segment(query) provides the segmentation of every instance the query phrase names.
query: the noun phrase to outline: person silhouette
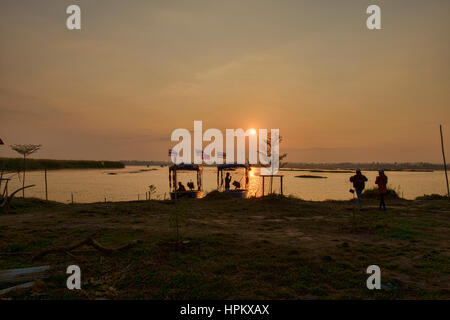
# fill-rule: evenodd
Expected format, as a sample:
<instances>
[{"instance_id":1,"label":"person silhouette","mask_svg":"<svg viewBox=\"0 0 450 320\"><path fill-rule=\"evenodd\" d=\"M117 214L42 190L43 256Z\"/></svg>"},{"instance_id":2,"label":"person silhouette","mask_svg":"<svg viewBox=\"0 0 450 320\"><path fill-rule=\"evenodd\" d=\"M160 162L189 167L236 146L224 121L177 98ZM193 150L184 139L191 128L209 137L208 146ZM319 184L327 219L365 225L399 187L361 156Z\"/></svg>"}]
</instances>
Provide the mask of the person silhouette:
<instances>
[{"instance_id":1,"label":"person silhouette","mask_svg":"<svg viewBox=\"0 0 450 320\"><path fill-rule=\"evenodd\" d=\"M350 177L350 182L352 182L356 193L357 194L358 204L360 208L360 210L362 206L361 201L362 190L363 191L365 187L365 182L368 181L367 177L366 177L361 173L361 169L357 168L356 170L356 174L354 176Z\"/></svg>"},{"instance_id":2,"label":"person silhouette","mask_svg":"<svg viewBox=\"0 0 450 320\"><path fill-rule=\"evenodd\" d=\"M180 182L178 182L178 190L179 192L183 192L187 190L186 189L184 185Z\"/></svg>"},{"instance_id":3,"label":"person silhouette","mask_svg":"<svg viewBox=\"0 0 450 320\"><path fill-rule=\"evenodd\" d=\"M386 211L385 196L387 193L387 186L388 178L385 174L383 169L379 169L379 174L377 177L375 182L378 186L378 190L380 198L380 200L379 209L382 210Z\"/></svg>"},{"instance_id":4,"label":"person silhouette","mask_svg":"<svg viewBox=\"0 0 450 320\"><path fill-rule=\"evenodd\" d=\"M229 172L226 173L225 182L225 189L228 190L230 189L230 185L232 178Z\"/></svg>"}]
</instances>

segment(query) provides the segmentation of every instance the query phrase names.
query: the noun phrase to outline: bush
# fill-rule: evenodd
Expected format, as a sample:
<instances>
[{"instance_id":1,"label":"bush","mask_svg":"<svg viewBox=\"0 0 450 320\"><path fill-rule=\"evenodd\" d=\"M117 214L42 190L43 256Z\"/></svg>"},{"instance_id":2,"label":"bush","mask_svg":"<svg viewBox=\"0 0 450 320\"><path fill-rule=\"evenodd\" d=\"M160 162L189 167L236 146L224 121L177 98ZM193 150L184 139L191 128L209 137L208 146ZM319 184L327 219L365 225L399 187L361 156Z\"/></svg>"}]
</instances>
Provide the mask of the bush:
<instances>
[{"instance_id":1,"label":"bush","mask_svg":"<svg viewBox=\"0 0 450 320\"><path fill-rule=\"evenodd\" d=\"M218 191L219 190L215 190L205 194L207 195L203 198L209 200L221 200L230 199L234 197L231 194Z\"/></svg>"},{"instance_id":2,"label":"bush","mask_svg":"<svg viewBox=\"0 0 450 320\"><path fill-rule=\"evenodd\" d=\"M449 200L449 197L447 196L436 194L432 194L428 195L424 194L426 195L416 197L416 200Z\"/></svg>"},{"instance_id":3,"label":"bush","mask_svg":"<svg viewBox=\"0 0 450 320\"><path fill-rule=\"evenodd\" d=\"M376 188L372 188L364 190L362 196L367 199L379 199L379 195L378 188L374 187ZM385 199L401 199L396 190L388 188L387 193L386 195L385 193Z\"/></svg>"}]
</instances>

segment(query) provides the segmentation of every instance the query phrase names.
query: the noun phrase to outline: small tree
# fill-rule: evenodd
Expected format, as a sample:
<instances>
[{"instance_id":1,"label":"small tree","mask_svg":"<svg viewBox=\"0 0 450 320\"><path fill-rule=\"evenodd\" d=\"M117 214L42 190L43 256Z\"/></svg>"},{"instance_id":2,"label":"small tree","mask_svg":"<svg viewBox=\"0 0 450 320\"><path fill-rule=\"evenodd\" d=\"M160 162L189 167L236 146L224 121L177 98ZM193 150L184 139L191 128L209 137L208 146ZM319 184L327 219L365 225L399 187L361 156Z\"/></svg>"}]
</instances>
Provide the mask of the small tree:
<instances>
[{"instance_id":1,"label":"small tree","mask_svg":"<svg viewBox=\"0 0 450 320\"><path fill-rule=\"evenodd\" d=\"M17 145L16 144L10 146L13 150L17 152L23 156L23 178L22 180L23 188L25 187L25 183L26 163L26 157L31 154L37 152L41 147L41 145L31 145L33 144ZM25 197L24 192L25 188L22 191L23 198Z\"/></svg>"},{"instance_id":2,"label":"small tree","mask_svg":"<svg viewBox=\"0 0 450 320\"><path fill-rule=\"evenodd\" d=\"M266 141L267 149L267 156L272 157L272 149L271 151L272 144L272 140L271 135L269 135ZM287 153L285 153L280 155L279 156L279 168L281 168L287 165L287 162L283 162L281 161L287 157ZM272 174L270 178L270 193L273 193L273 171ZM279 136L278 141L279 146L283 140L283 136Z\"/></svg>"},{"instance_id":3,"label":"small tree","mask_svg":"<svg viewBox=\"0 0 450 320\"><path fill-rule=\"evenodd\" d=\"M148 191L149 196L149 200L151 200L151 198L152 194L156 193L156 186L152 185L150 185L149 188L149 193Z\"/></svg>"},{"instance_id":4,"label":"small tree","mask_svg":"<svg viewBox=\"0 0 450 320\"><path fill-rule=\"evenodd\" d=\"M169 222L170 226L175 228L176 234L176 239L177 247L180 241L180 224L181 224L186 221L187 208L184 200L177 200L175 206L174 211L169 217Z\"/></svg>"}]
</instances>

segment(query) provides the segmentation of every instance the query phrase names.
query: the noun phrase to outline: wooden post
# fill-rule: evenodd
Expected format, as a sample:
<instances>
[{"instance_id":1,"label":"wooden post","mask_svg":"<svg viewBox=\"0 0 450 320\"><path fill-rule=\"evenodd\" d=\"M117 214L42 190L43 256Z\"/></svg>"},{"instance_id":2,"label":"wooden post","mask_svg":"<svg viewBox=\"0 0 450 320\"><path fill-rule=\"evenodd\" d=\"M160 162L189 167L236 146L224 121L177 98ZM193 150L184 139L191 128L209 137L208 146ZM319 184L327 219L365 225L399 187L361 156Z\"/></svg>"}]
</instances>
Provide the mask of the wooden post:
<instances>
[{"instance_id":1,"label":"wooden post","mask_svg":"<svg viewBox=\"0 0 450 320\"><path fill-rule=\"evenodd\" d=\"M281 196L283 196L283 176L280 176L281 190Z\"/></svg>"},{"instance_id":2,"label":"wooden post","mask_svg":"<svg viewBox=\"0 0 450 320\"><path fill-rule=\"evenodd\" d=\"M107 202L106 197L105 195L104 200L105 204Z\"/></svg>"},{"instance_id":3,"label":"wooden post","mask_svg":"<svg viewBox=\"0 0 450 320\"><path fill-rule=\"evenodd\" d=\"M71 193L71 203L74 204L74 200L73 193Z\"/></svg>"},{"instance_id":4,"label":"wooden post","mask_svg":"<svg viewBox=\"0 0 450 320\"><path fill-rule=\"evenodd\" d=\"M272 173L270 177L270 194L274 193L273 192L273 171L272 169Z\"/></svg>"},{"instance_id":5,"label":"wooden post","mask_svg":"<svg viewBox=\"0 0 450 320\"><path fill-rule=\"evenodd\" d=\"M444 166L446 180L447 192L447 196L450 197L449 183L448 180L447 170L445 154L444 149L443 135L442 130L442 125L440 125L440 128L441 144L442 151Z\"/></svg>"},{"instance_id":6,"label":"wooden post","mask_svg":"<svg viewBox=\"0 0 450 320\"><path fill-rule=\"evenodd\" d=\"M264 192L265 184L265 176L262 176L263 180L262 178L262 197L264 197L264 194L265 190Z\"/></svg>"},{"instance_id":7,"label":"wooden post","mask_svg":"<svg viewBox=\"0 0 450 320\"><path fill-rule=\"evenodd\" d=\"M176 201L177 199L177 178L176 169L175 171L174 169L173 174L174 180L173 178L174 184L174 197Z\"/></svg>"},{"instance_id":8,"label":"wooden post","mask_svg":"<svg viewBox=\"0 0 450 320\"><path fill-rule=\"evenodd\" d=\"M22 182L24 188L25 186L25 179L26 163L26 156L24 153L23 168L23 177ZM25 188L22 189L23 198L25 198L24 192Z\"/></svg>"},{"instance_id":9,"label":"wooden post","mask_svg":"<svg viewBox=\"0 0 450 320\"><path fill-rule=\"evenodd\" d=\"M45 167L44 171L45 181L45 191L46 201L48 201L48 195L47 180L47 170Z\"/></svg>"}]
</instances>

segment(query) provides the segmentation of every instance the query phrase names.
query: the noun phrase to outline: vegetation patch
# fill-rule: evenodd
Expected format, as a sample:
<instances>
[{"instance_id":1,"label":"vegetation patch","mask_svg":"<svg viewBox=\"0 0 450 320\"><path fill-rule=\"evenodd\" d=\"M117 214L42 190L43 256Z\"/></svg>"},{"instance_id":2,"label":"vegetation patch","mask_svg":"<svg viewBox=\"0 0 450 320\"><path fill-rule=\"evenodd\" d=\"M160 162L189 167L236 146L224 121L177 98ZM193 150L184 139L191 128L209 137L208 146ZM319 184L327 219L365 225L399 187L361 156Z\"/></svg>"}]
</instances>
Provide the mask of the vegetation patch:
<instances>
[{"instance_id":1,"label":"vegetation patch","mask_svg":"<svg viewBox=\"0 0 450 320\"><path fill-rule=\"evenodd\" d=\"M350 201L327 201L315 202L273 195L249 199L221 198L221 194L213 193L216 199L165 201L159 200L68 205L32 199L13 199L16 214L0 214L0 270L50 264L55 270L51 277L43 280L38 286L5 297L17 299L292 299L450 299L449 284L450 257L448 252L450 208L449 201L411 201L396 199L387 201L388 211L379 212L377 199L364 199L364 211L356 211L356 218L352 219L353 205ZM77 248L68 254L52 253L33 263L32 256L49 248L73 245L91 235L100 244L109 248L115 248L138 239L137 245L126 250L109 254L102 253L88 246ZM69 264L78 264L82 271L82 290L67 291L65 270ZM374 263L382 268L382 290L371 291L366 288L366 268Z\"/></svg>"},{"instance_id":2,"label":"vegetation patch","mask_svg":"<svg viewBox=\"0 0 450 320\"><path fill-rule=\"evenodd\" d=\"M326 176L310 175L299 175L294 177L299 178L307 178L320 179L327 178Z\"/></svg>"},{"instance_id":3,"label":"vegetation patch","mask_svg":"<svg viewBox=\"0 0 450 320\"><path fill-rule=\"evenodd\" d=\"M373 188L365 189L362 194L363 198L370 199L379 199L380 195L378 189L377 187ZM395 189L388 188L387 191L387 193L385 195L385 199L399 199L401 198L398 193Z\"/></svg>"},{"instance_id":4,"label":"vegetation patch","mask_svg":"<svg viewBox=\"0 0 450 320\"><path fill-rule=\"evenodd\" d=\"M449 200L449 197L444 195L434 194L427 195L425 194L426 195L416 197L416 200Z\"/></svg>"},{"instance_id":5,"label":"vegetation patch","mask_svg":"<svg viewBox=\"0 0 450 320\"><path fill-rule=\"evenodd\" d=\"M111 169L124 168L125 166L122 162L114 161L100 161L78 160L61 160L39 159L26 159L26 170L41 170L48 169L46 170L67 169ZM19 171L23 170L24 162L22 158L0 158L0 169L10 171Z\"/></svg>"}]
</instances>

